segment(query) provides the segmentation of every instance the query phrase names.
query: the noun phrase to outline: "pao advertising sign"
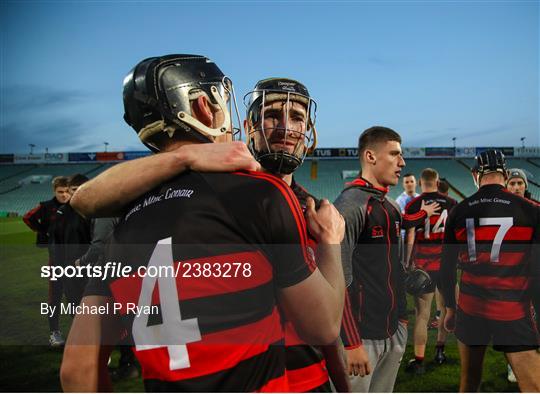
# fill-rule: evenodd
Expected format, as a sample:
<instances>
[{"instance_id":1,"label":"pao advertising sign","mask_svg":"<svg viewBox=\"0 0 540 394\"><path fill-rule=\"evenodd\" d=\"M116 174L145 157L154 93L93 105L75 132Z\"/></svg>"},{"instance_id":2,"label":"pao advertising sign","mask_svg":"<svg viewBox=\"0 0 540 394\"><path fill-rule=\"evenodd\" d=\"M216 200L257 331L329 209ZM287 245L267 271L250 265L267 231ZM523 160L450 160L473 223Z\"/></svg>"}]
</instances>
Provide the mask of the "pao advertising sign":
<instances>
[{"instance_id":1,"label":"pao advertising sign","mask_svg":"<svg viewBox=\"0 0 540 394\"><path fill-rule=\"evenodd\" d=\"M44 156L44 162L49 163L61 163L68 162L68 154L66 153L45 153Z\"/></svg>"}]
</instances>

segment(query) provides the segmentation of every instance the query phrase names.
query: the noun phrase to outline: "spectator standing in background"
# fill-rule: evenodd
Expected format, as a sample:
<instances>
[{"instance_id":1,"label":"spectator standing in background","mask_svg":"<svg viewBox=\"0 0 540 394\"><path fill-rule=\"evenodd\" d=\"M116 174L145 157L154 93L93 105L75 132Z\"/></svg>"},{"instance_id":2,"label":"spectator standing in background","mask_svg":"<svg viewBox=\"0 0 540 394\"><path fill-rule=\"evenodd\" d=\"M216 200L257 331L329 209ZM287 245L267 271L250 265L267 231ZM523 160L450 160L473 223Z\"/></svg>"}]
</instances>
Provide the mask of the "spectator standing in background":
<instances>
[{"instance_id":1,"label":"spectator standing in background","mask_svg":"<svg viewBox=\"0 0 540 394\"><path fill-rule=\"evenodd\" d=\"M68 202L71 196L69 192L68 182L68 178L63 176L58 176L53 179L52 184L54 193L54 197L49 200L41 202L34 208L27 212L23 217L24 223L30 228L37 233L36 246L42 248L48 247L48 265L55 265L54 252L52 243L53 241L52 230L57 217L57 211L59 207ZM49 331L50 329L49 343L51 347L59 347L64 345L64 340L61 332L59 329L59 315L60 305L63 293L63 283L61 278L54 280L48 279L48 305L54 307L52 313L48 315Z\"/></svg>"},{"instance_id":2,"label":"spectator standing in background","mask_svg":"<svg viewBox=\"0 0 540 394\"><path fill-rule=\"evenodd\" d=\"M403 213L407 204L413 199L420 195L416 192L417 182L415 177L413 173L408 173L403 176L402 184L404 191L397 197L396 202L399 206L401 210L401 213Z\"/></svg>"}]
</instances>

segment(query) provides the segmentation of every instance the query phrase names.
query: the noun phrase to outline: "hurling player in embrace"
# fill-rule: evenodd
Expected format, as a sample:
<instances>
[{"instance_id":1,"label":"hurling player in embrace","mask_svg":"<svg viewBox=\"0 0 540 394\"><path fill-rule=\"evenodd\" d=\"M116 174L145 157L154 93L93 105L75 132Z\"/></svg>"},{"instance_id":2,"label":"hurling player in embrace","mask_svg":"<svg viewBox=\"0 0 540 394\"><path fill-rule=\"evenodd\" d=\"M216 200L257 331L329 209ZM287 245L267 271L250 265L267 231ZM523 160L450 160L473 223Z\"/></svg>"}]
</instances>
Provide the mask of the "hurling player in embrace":
<instances>
[{"instance_id":1,"label":"hurling player in embrace","mask_svg":"<svg viewBox=\"0 0 540 394\"><path fill-rule=\"evenodd\" d=\"M344 288L339 246L345 229L343 219L329 201L323 201L316 212L314 200L306 199L306 220L295 195L284 181L272 175L257 172L215 173L188 171L168 181L180 169L196 169L206 148L215 161L228 159L225 150L213 149L198 143L227 140L231 132L230 115L226 105L233 88L215 64L202 56L171 55L142 61L125 80L124 99L127 120L147 145L164 153L138 161L141 171L133 173L146 185L153 174L158 186L137 199L124 210L125 214L114 235L108 258L130 262L135 265L181 264L211 261L213 270L203 278L158 278L161 317L150 325L150 318L122 312L122 320L133 340L147 390L188 391L286 391L290 389L285 371L284 335L280 311L284 311L304 342L321 345L333 343L339 332ZM84 352L76 345L91 336L103 345L104 339L96 335L107 319L78 315L68 342L62 372L64 389L106 388L107 379L101 371L103 347L93 342ZM82 302L102 304L124 300L148 306L155 302L156 279L115 277L104 284L92 281ZM294 114L297 126L306 129L282 128L280 144L303 139L310 122L307 109L294 111L297 100L286 100L280 112L283 119L267 118L273 126L290 121L288 114ZM241 153L244 163L238 168L238 162L210 163L206 170L233 170L245 166L258 168L239 144L231 148ZM221 277L215 265L231 263L240 258L248 263L234 279ZM135 186L119 172L112 171L123 192ZM318 267L309 251L307 229L317 244ZM168 189L193 191L177 194L183 198L162 199ZM298 159L303 156L308 146L287 152ZM166 167L179 156L184 156L184 164ZM103 211L119 209L123 202L109 208L101 201ZM144 170L146 164L154 170L165 166L164 172ZM287 158L275 161L281 168ZM164 161L151 161L161 156Z\"/></svg>"}]
</instances>

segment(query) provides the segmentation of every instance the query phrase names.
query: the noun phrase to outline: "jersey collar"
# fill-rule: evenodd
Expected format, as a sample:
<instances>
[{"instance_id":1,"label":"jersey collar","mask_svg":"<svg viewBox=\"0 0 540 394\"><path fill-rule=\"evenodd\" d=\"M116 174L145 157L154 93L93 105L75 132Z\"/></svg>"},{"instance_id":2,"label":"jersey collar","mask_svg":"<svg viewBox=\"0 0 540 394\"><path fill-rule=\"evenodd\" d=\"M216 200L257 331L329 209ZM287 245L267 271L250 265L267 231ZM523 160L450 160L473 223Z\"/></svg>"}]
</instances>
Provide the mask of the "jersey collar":
<instances>
[{"instance_id":1,"label":"jersey collar","mask_svg":"<svg viewBox=\"0 0 540 394\"><path fill-rule=\"evenodd\" d=\"M348 186L358 186L366 188L370 188L378 191L386 195L389 191L389 187L378 187L373 185L368 181L362 177L358 177L358 178L354 180L351 182L347 183Z\"/></svg>"}]
</instances>

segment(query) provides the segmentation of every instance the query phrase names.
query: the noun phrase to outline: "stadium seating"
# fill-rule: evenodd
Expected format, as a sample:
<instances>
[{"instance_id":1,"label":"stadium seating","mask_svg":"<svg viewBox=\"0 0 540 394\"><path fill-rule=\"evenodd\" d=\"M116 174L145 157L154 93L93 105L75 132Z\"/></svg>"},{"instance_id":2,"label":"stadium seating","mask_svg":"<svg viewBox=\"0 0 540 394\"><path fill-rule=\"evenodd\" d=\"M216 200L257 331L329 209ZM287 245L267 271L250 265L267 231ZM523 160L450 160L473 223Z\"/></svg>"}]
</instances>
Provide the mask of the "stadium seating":
<instances>
[{"instance_id":1,"label":"stadium seating","mask_svg":"<svg viewBox=\"0 0 540 394\"><path fill-rule=\"evenodd\" d=\"M42 201L52 198L51 182L47 182L43 183L19 185L19 181L34 175L49 175L52 177L63 175L68 176L77 173L85 174L90 177L94 176L110 166L110 164L105 165L101 164L53 164L49 165L6 165L0 166L0 212L14 212L21 215Z\"/></svg>"},{"instance_id":2,"label":"stadium seating","mask_svg":"<svg viewBox=\"0 0 540 394\"><path fill-rule=\"evenodd\" d=\"M34 184L19 185L19 181L33 175L47 175L54 176L80 173L93 177L111 166L115 163L95 164L62 164L40 165L0 165L0 212L14 212L21 215L33 207L40 201L50 199L52 195L50 182ZM296 180L315 196L321 198L323 197L333 201L343 189L346 182L350 182L356 175L359 169L358 159L322 159L316 160L308 159L305 163L295 174ZM403 173L413 173L418 178L422 170L427 167L435 168L441 176L448 180L453 189L450 194L460 201L461 195L468 196L476 191L468 168L474 164L474 160L469 158L461 159L425 159L407 159ZM540 184L540 159L517 159L513 158L508 160L510 166L524 169L536 184ZM540 199L540 187L531 183L529 189L535 199ZM402 186L398 185L390 190L390 197L395 198L402 192Z\"/></svg>"}]
</instances>

